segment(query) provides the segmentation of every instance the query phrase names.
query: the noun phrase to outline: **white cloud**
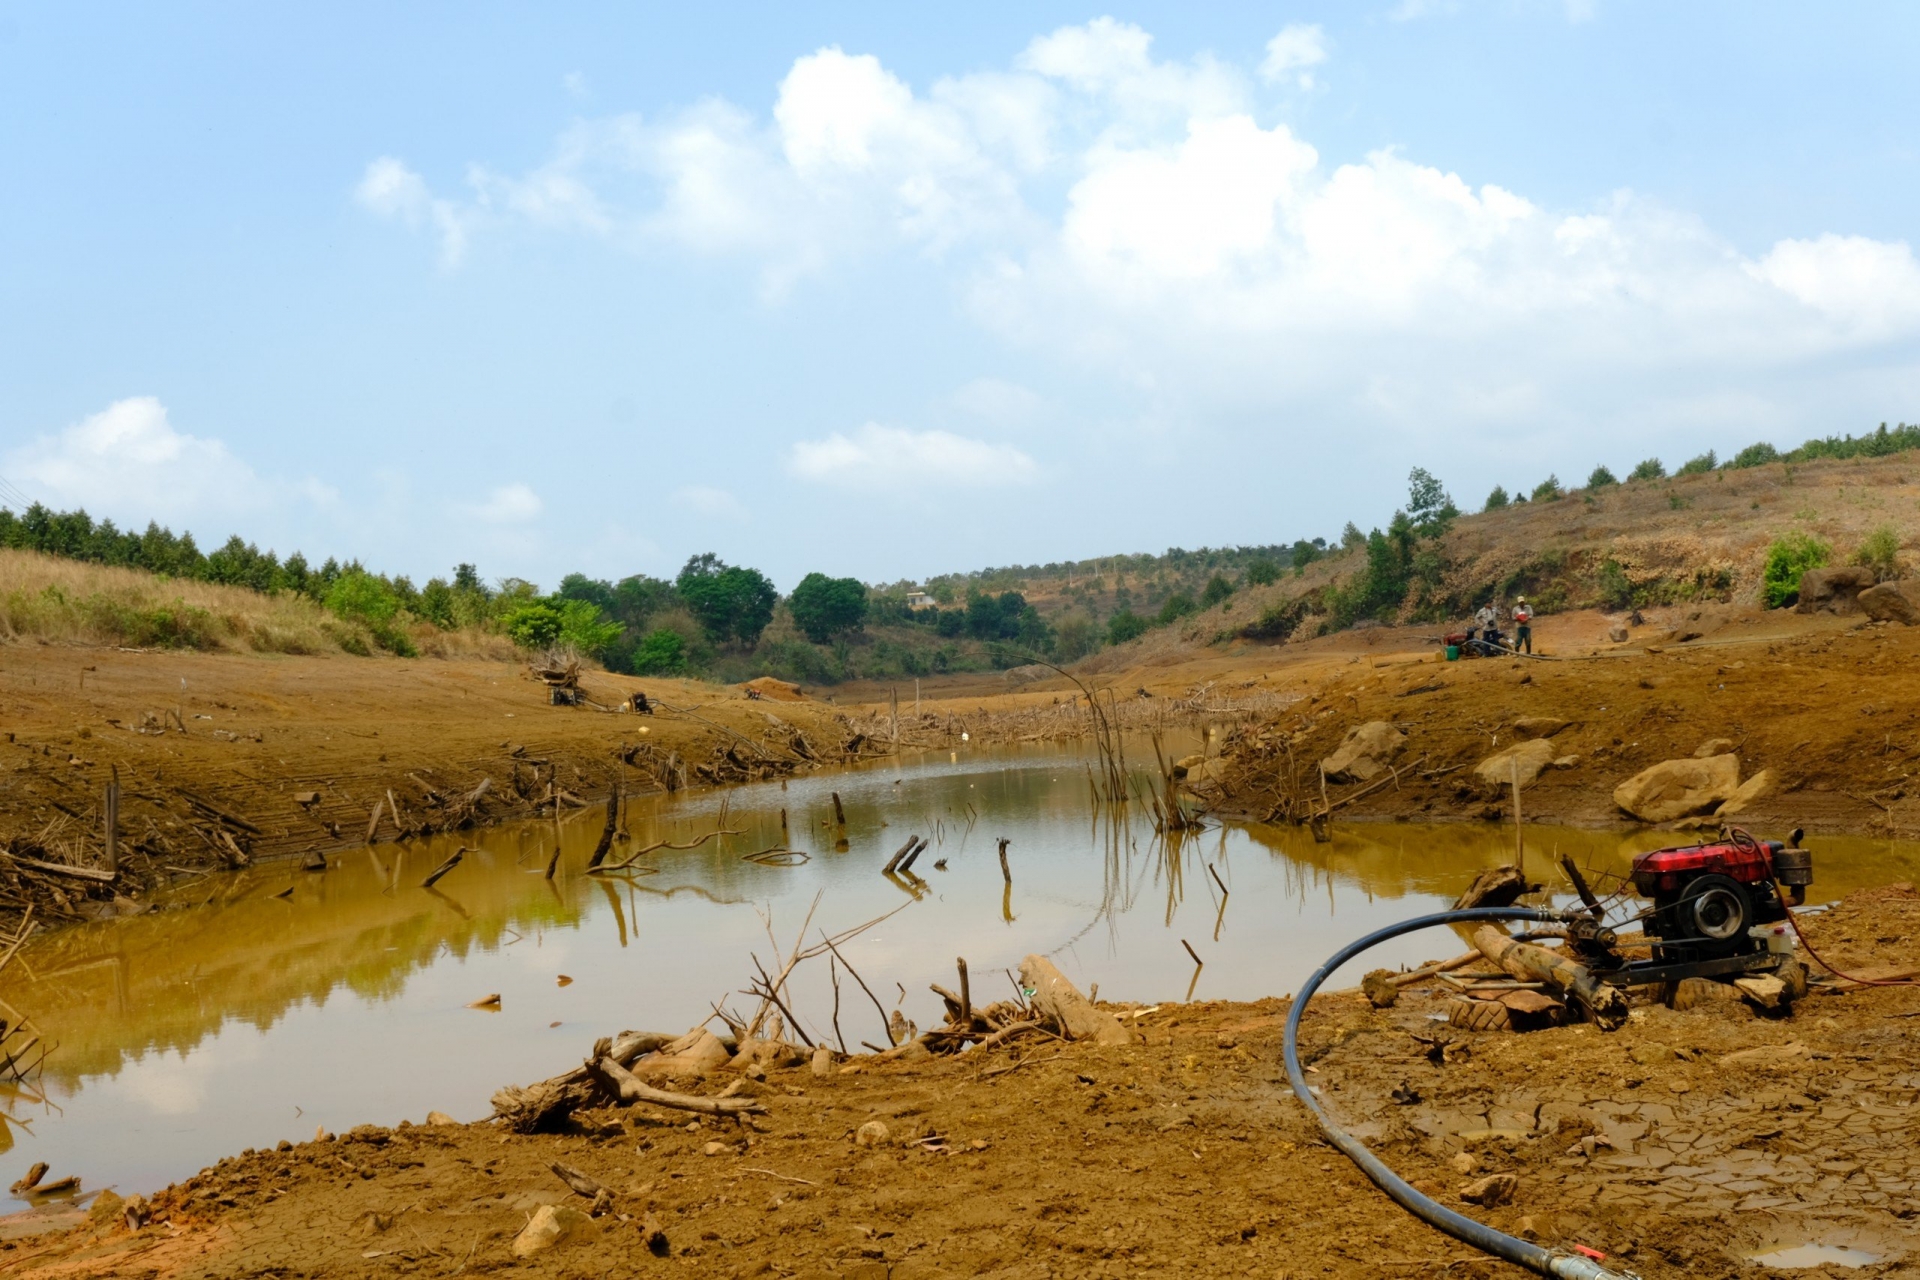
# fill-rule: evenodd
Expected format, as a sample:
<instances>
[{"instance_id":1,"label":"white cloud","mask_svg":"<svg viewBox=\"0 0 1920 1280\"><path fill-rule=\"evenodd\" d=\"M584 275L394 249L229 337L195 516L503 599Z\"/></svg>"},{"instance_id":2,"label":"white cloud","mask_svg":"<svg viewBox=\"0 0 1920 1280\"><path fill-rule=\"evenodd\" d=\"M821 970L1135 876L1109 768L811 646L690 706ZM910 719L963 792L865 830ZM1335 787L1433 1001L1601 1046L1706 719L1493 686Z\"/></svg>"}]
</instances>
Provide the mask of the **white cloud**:
<instances>
[{"instance_id":1,"label":"white cloud","mask_svg":"<svg viewBox=\"0 0 1920 1280\"><path fill-rule=\"evenodd\" d=\"M569 127L545 163L518 177L475 168L471 199L455 206L393 159L370 165L359 197L370 210L419 225L447 225L456 246L470 229L514 222L601 237L632 252L727 256L755 264L771 297L849 261L905 252L942 263L975 320L1033 361L1093 379L1101 392L1133 399L1112 412L1167 439L1197 422L1334 420L1426 432L1492 419L1544 436L1592 422L1603 404L1641 431L1728 403L1726 388L1819 374L1815 361L1920 335L1920 270L1906 244L1813 232L1749 254L1688 215L1621 191L1573 208L1547 208L1498 176L1454 173L1391 149L1333 161L1273 117L1271 85L1304 85L1329 52L1319 27L1291 25L1237 65L1211 56L1160 59L1146 30L1106 18L1041 34L1006 66L914 85L869 54L829 47L795 59L764 114L716 98L654 119L618 115ZM902 469L931 466L1004 479L1035 474L1027 454L958 437L875 426L794 447L792 468L807 478L881 485ZM1450 8L1438 0L1418 0L1395 11L1403 19Z\"/></svg>"},{"instance_id":2,"label":"white cloud","mask_svg":"<svg viewBox=\"0 0 1920 1280\"><path fill-rule=\"evenodd\" d=\"M34 497L58 508L84 507L95 515L142 523L151 518L166 521L257 511L296 495L324 504L333 501L333 493L313 480L290 485L266 481L218 440L176 431L162 402L153 396L125 398L61 431L38 438L7 453L3 470Z\"/></svg>"},{"instance_id":3,"label":"white cloud","mask_svg":"<svg viewBox=\"0 0 1920 1280\"><path fill-rule=\"evenodd\" d=\"M1260 68L1261 78L1270 83L1291 82L1304 90L1313 88L1314 77L1311 69L1325 62L1328 57L1323 29L1317 24L1289 24L1267 43L1265 57Z\"/></svg>"},{"instance_id":4,"label":"white cloud","mask_svg":"<svg viewBox=\"0 0 1920 1280\"><path fill-rule=\"evenodd\" d=\"M562 88L568 95L576 100L583 100L590 96L590 89L585 75L578 71L572 71L563 75L561 79Z\"/></svg>"},{"instance_id":5,"label":"white cloud","mask_svg":"<svg viewBox=\"0 0 1920 1280\"><path fill-rule=\"evenodd\" d=\"M821 440L796 442L789 463L794 473L804 479L855 488L907 490L927 486L996 486L1028 483L1039 471L1033 459L1014 446L987 442L939 430L917 431L869 423L849 435L836 432Z\"/></svg>"},{"instance_id":6,"label":"white cloud","mask_svg":"<svg viewBox=\"0 0 1920 1280\"><path fill-rule=\"evenodd\" d=\"M544 511L544 503L531 487L521 481L494 487L484 502L462 506L460 510L470 518L489 524L501 525L524 524L535 520Z\"/></svg>"},{"instance_id":7,"label":"white cloud","mask_svg":"<svg viewBox=\"0 0 1920 1280\"><path fill-rule=\"evenodd\" d=\"M1906 242L1883 242L1856 236L1827 235L1811 240L1782 240L1750 268L1753 275L1828 317L1859 330L1880 333L1911 326L1920 319L1920 267Z\"/></svg>"},{"instance_id":8,"label":"white cloud","mask_svg":"<svg viewBox=\"0 0 1920 1280\"><path fill-rule=\"evenodd\" d=\"M467 242L466 218L453 202L433 197L422 177L396 158L388 156L371 161L355 190L356 201L372 212L417 227L430 224L439 236L442 266L455 267L464 259Z\"/></svg>"},{"instance_id":9,"label":"white cloud","mask_svg":"<svg viewBox=\"0 0 1920 1280\"><path fill-rule=\"evenodd\" d=\"M707 486L694 485L681 487L672 496L676 504L704 516L719 518L743 519L748 516L747 508L731 493L724 489Z\"/></svg>"}]
</instances>

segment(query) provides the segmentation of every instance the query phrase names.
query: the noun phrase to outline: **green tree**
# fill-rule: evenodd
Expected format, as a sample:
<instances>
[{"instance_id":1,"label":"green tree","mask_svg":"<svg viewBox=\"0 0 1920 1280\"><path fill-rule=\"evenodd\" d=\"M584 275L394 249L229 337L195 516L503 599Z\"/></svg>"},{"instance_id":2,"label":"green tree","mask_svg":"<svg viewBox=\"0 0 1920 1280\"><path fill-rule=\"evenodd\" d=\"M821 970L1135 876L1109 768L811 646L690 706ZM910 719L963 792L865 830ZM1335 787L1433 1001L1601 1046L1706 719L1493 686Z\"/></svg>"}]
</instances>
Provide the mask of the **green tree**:
<instances>
[{"instance_id":1,"label":"green tree","mask_svg":"<svg viewBox=\"0 0 1920 1280\"><path fill-rule=\"evenodd\" d=\"M1200 603L1200 608L1210 608L1224 602L1234 594L1234 587L1223 575L1216 573L1210 578L1202 592Z\"/></svg>"},{"instance_id":2,"label":"green tree","mask_svg":"<svg viewBox=\"0 0 1920 1280\"><path fill-rule=\"evenodd\" d=\"M1618 481L1612 472L1603 464L1596 467L1589 476L1586 485L1587 490L1592 490L1616 485Z\"/></svg>"},{"instance_id":3,"label":"green tree","mask_svg":"<svg viewBox=\"0 0 1920 1280\"><path fill-rule=\"evenodd\" d=\"M559 641L583 653L600 656L622 635L624 629L619 622L608 619L598 605L586 600L561 598L553 602L560 619Z\"/></svg>"},{"instance_id":4,"label":"green tree","mask_svg":"<svg viewBox=\"0 0 1920 1280\"><path fill-rule=\"evenodd\" d=\"M1134 613L1129 609L1123 609L1110 617L1108 624L1108 643L1114 645L1123 644L1136 638L1145 633L1149 626L1147 620Z\"/></svg>"},{"instance_id":5,"label":"green tree","mask_svg":"<svg viewBox=\"0 0 1920 1280\"><path fill-rule=\"evenodd\" d=\"M800 581L787 602L796 626L815 644L825 643L834 636L857 630L865 622L868 612L868 595L866 587L856 578L832 578L814 571Z\"/></svg>"},{"instance_id":6,"label":"green tree","mask_svg":"<svg viewBox=\"0 0 1920 1280\"><path fill-rule=\"evenodd\" d=\"M1503 486L1496 485L1489 495L1483 507L1483 511L1493 511L1505 508L1509 505L1509 495Z\"/></svg>"},{"instance_id":7,"label":"green tree","mask_svg":"<svg viewBox=\"0 0 1920 1280\"><path fill-rule=\"evenodd\" d=\"M1554 500L1564 496L1564 491L1556 475L1550 474L1548 478L1535 487L1531 496L1534 502Z\"/></svg>"},{"instance_id":8,"label":"green tree","mask_svg":"<svg viewBox=\"0 0 1920 1280\"><path fill-rule=\"evenodd\" d=\"M1793 532L1770 544L1763 568L1762 600L1766 608L1777 608L1794 601L1797 597L1802 577L1807 570L1824 566L1832 553L1828 544L1802 532Z\"/></svg>"},{"instance_id":9,"label":"green tree","mask_svg":"<svg viewBox=\"0 0 1920 1280\"><path fill-rule=\"evenodd\" d=\"M1255 558L1248 563L1244 571L1245 581L1251 585L1268 585L1278 580L1281 570L1279 565L1269 557L1261 556ZM1296 548L1301 545L1306 545L1311 552L1311 544L1296 544Z\"/></svg>"},{"instance_id":10,"label":"green tree","mask_svg":"<svg viewBox=\"0 0 1920 1280\"><path fill-rule=\"evenodd\" d=\"M729 566L711 552L691 558L675 580L676 592L709 638L717 644L734 639L747 646L755 644L771 620L778 595L771 582L756 569Z\"/></svg>"},{"instance_id":11,"label":"green tree","mask_svg":"<svg viewBox=\"0 0 1920 1280\"><path fill-rule=\"evenodd\" d=\"M525 649L544 649L559 641L564 621L560 609L544 599L518 603L504 616L503 625L507 635L516 644Z\"/></svg>"},{"instance_id":12,"label":"green tree","mask_svg":"<svg viewBox=\"0 0 1920 1280\"><path fill-rule=\"evenodd\" d=\"M1415 533L1421 538L1436 539L1443 537L1459 514L1458 508L1439 480L1423 468L1414 467L1409 476L1409 499L1407 514Z\"/></svg>"},{"instance_id":13,"label":"green tree","mask_svg":"<svg viewBox=\"0 0 1920 1280\"><path fill-rule=\"evenodd\" d=\"M687 663L685 642L679 634L669 628L656 628L645 635L634 650L631 660L632 671L639 675L677 675L685 671Z\"/></svg>"},{"instance_id":14,"label":"green tree","mask_svg":"<svg viewBox=\"0 0 1920 1280\"><path fill-rule=\"evenodd\" d=\"M1743 469L1762 465L1780 460L1781 455L1774 445L1764 442L1759 442L1742 449L1724 465L1728 469Z\"/></svg>"},{"instance_id":15,"label":"green tree","mask_svg":"<svg viewBox=\"0 0 1920 1280\"><path fill-rule=\"evenodd\" d=\"M615 601L614 589L608 581L591 579L580 573L570 573L563 578L555 595L560 599L589 602L608 614L613 612Z\"/></svg>"},{"instance_id":16,"label":"green tree","mask_svg":"<svg viewBox=\"0 0 1920 1280\"><path fill-rule=\"evenodd\" d=\"M1636 465L1630 473L1628 480L1652 480L1666 477L1666 470L1663 463L1657 458L1649 458Z\"/></svg>"},{"instance_id":17,"label":"green tree","mask_svg":"<svg viewBox=\"0 0 1920 1280\"><path fill-rule=\"evenodd\" d=\"M1675 476L1685 476L1710 472L1716 468L1717 462L1715 451L1710 450L1687 461L1675 471Z\"/></svg>"}]
</instances>

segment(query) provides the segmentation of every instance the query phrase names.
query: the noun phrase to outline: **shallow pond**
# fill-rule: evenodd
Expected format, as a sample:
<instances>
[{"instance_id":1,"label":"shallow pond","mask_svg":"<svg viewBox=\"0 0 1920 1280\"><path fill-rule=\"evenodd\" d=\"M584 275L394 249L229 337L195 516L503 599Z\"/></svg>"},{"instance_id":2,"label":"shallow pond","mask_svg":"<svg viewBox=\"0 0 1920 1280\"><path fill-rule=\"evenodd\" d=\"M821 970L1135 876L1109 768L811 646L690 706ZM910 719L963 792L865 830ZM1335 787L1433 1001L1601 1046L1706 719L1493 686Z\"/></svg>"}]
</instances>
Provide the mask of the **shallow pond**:
<instances>
[{"instance_id":1,"label":"shallow pond","mask_svg":"<svg viewBox=\"0 0 1920 1280\"><path fill-rule=\"evenodd\" d=\"M627 1028L682 1030L710 1015L712 1001L742 1009L753 956L775 969L817 897L810 942L905 907L841 948L881 1001L925 1026L941 1020L929 982L953 985L956 956L967 957L978 1002L1011 995L1009 971L1029 952L1049 953L1081 987L1123 1000L1248 999L1291 992L1336 947L1376 927L1448 904L1478 869L1512 857L1511 826L1344 824L1325 845L1295 827L1218 827L1169 848L1143 819L1114 823L1094 811L1086 758L1050 746L941 754L795 782L632 802L612 862L653 840L690 841L721 821L737 835L645 858L654 874L590 878L583 868L601 827L598 805L563 823L557 876L544 878L557 833L551 821L462 833L477 848L432 891L419 884L461 841L439 838L348 853L323 874L277 865L177 886L166 911L54 933L26 947L6 973L2 995L57 1044L34 1091L0 1092L0 1186L40 1159L96 1188L147 1192L239 1149L443 1110L463 1120L487 1116L491 1092L576 1066L595 1037ZM1920 845L1822 838L1816 848L1816 902L1868 883L1920 877ZM1556 852L1617 873L1632 854L1675 837L1528 826L1530 869L1541 875ZM828 965L812 960L795 973L796 1012L815 1036L835 1040ZM874 1004L843 974L838 1023L849 1047L887 1041ZM1367 967L1458 952L1455 938L1410 936L1369 955ZM933 840L913 868L919 883L883 877L880 867L913 832ZM766 865L745 856L783 845L808 854L798 865ZM845 848L835 849L831 792L845 804ZM1010 893L995 849L1009 839ZM497 992L497 1011L467 1007Z\"/></svg>"}]
</instances>

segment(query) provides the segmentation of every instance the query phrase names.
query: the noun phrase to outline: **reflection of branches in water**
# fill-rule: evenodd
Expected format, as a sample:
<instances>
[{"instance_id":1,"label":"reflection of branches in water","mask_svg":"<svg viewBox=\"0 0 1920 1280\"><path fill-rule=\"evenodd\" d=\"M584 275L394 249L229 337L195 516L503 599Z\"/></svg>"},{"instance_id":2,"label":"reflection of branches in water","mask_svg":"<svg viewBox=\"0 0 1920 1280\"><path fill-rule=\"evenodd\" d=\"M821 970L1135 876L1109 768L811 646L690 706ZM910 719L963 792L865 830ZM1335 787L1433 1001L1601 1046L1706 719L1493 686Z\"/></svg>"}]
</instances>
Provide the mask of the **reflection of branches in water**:
<instances>
[{"instance_id":1,"label":"reflection of branches in water","mask_svg":"<svg viewBox=\"0 0 1920 1280\"><path fill-rule=\"evenodd\" d=\"M745 898L720 898L701 886L683 885L668 889L659 889L644 885L636 884L631 887L645 893L664 898L670 898L681 892L688 892L717 905L749 905L752 900Z\"/></svg>"}]
</instances>

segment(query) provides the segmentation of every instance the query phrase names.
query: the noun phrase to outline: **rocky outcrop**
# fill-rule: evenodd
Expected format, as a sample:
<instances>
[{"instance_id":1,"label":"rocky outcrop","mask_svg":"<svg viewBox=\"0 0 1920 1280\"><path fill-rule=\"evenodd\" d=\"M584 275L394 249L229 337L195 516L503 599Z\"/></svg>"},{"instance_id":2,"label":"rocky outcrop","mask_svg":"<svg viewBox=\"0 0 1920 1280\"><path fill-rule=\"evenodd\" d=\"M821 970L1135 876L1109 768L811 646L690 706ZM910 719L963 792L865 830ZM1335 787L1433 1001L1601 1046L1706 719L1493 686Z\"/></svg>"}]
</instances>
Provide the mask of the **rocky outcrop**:
<instances>
[{"instance_id":1,"label":"rocky outcrop","mask_svg":"<svg viewBox=\"0 0 1920 1280\"><path fill-rule=\"evenodd\" d=\"M1855 565L1807 570L1802 577L1796 611L1802 613L1830 612L1838 614L1851 614L1859 611L1859 595L1874 585L1875 576L1872 570Z\"/></svg>"},{"instance_id":2,"label":"rocky outcrop","mask_svg":"<svg viewBox=\"0 0 1920 1280\"><path fill-rule=\"evenodd\" d=\"M1703 814L1732 799L1740 790L1738 758L1732 754L1661 762L1619 784L1612 795L1617 806L1634 817L1651 824Z\"/></svg>"},{"instance_id":3,"label":"rocky outcrop","mask_svg":"<svg viewBox=\"0 0 1920 1280\"><path fill-rule=\"evenodd\" d=\"M1534 781L1556 759L1557 751L1544 737L1521 741L1483 760L1473 771L1481 782L1496 788L1509 786L1516 780L1523 787Z\"/></svg>"},{"instance_id":4,"label":"rocky outcrop","mask_svg":"<svg viewBox=\"0 0 1920 1280\"><path fill-rule=\"evenodd\" d=\"M1320 762L1320 767L1331 782L1367 782L1385 771L1405 747L1407 737L1385 721L1374 721L1360 725L1349 731L1337 750Z\"/></svg>"},{"instance_id":5,"label":"rocky outcrop","mask_svg":"<svg viewBox=\"0 0 1920 1280\"><path fill-rule=\"evenodd\" d=\"M1558 718L1546 716L1522 716L1513 721L1513 727L1517 735L1523 738L1550 738L1566 729L1570 722Z\"/></svg>"},{"instance_id":6,"label":"rocky outcrop","mask_svg":"<svg viewBox=\"0 0 1920 1280\"><path fill-rule=\"evenodd\" d=\"M1860 592L1857 601L1860 608L1874 621L1893 621L1908 625L1920 624L1920 602L1899 583L1888 582L1879 584Z\"/></svg>"}]
</instances>

